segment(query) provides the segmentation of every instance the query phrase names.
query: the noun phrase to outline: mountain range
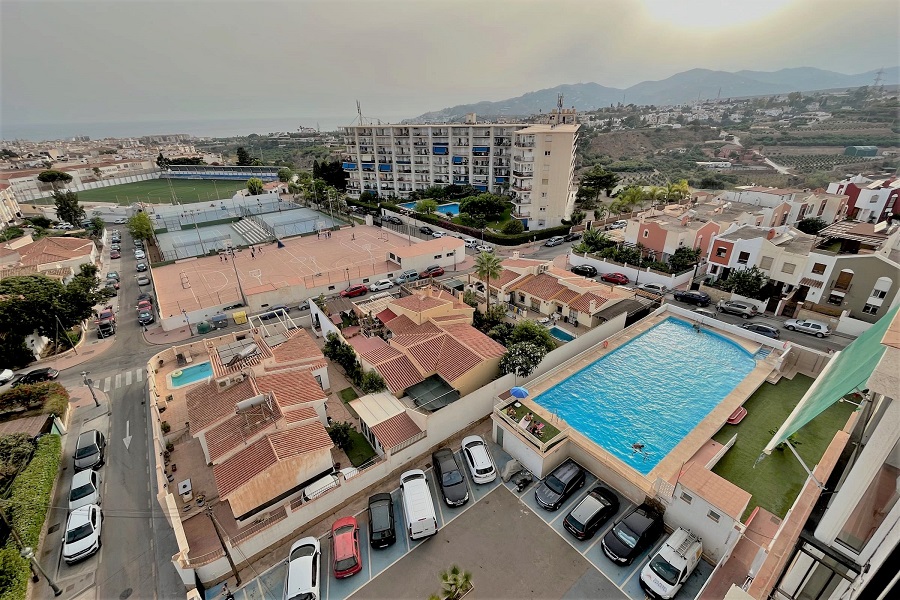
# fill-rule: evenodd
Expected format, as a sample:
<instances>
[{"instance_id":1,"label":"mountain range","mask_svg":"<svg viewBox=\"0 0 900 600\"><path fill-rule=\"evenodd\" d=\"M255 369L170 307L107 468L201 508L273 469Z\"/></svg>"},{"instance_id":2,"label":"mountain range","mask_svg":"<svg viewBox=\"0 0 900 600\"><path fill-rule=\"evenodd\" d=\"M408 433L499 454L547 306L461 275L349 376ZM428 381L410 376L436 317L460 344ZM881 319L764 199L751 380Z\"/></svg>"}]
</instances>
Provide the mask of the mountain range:
<instances>
[{"instance_id":1,"label":"mountain range","mask_svg":"<svg viewBox=\"0 0 900 600\"><path fill-rule=\"evenodd\" d=\"M561 85L498 101L485 101L446 108L421 115L415 121L435 121L458 120L472 112L482 115L529 115L556 107L558 93L563 94L565 106L574 106L580 110L592 110L618 103L661 106L693 102L699 99L742 97L843 88L854 88L873 84L876 78L877 70L851 75L810 67L798 67L769 72L745 70L734 72L694 69L681 72L660 81L645 81L624 89L604 86L593 82ZM883 68L882 83L887 86L900 85L900 67Z\"/></svg>"}]
</instances>

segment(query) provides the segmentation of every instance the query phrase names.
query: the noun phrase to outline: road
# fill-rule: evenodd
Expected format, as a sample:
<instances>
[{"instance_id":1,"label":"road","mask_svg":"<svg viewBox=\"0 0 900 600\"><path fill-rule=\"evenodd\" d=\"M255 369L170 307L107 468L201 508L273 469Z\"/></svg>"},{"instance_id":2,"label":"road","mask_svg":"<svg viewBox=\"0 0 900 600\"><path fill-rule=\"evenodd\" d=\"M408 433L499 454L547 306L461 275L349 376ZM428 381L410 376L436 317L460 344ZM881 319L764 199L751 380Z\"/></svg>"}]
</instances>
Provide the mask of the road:
<instances>
[{"instance_id":1,"label":"road","mask_svg":"<svg viewBox=\"0 0 900 600\"><path fill-rule=\"evenodd\" d=\"M70 566L61 561L61 535L47 536L41 561L50 574L55 574L66 599L80 596L87 589L87 598L160 598L183 597L184 589L170 558L178 551L174 536L156 501L155 480L149 476L153 468L148 448L149 439L146 377L144 371L147 360L161 348L145 343L133 306L134 300L140 292L134 277L136 262L131 251L133 247L128 235L123 233L123 258L112 262L111 269L120 272L121 283L114 347L92 360L62 372L58 381L70 389L82 386L81 370L87 370L97 389L106 390L110 406L91 407L78 410L71 420L69 434L64 438L63 475L57 488L58 494L48 521L52 526L59 523L60 535L65 526L65 506L72 473L72 453L78 432L95 428L106 434L108 446L105 466L100 469L103 514L102 548L98 554L80 563ZM125 444L126 433L130 434L129 445ZM39 590L49 593L49 589L43 586Z\"/></svg>"}]
</instances>

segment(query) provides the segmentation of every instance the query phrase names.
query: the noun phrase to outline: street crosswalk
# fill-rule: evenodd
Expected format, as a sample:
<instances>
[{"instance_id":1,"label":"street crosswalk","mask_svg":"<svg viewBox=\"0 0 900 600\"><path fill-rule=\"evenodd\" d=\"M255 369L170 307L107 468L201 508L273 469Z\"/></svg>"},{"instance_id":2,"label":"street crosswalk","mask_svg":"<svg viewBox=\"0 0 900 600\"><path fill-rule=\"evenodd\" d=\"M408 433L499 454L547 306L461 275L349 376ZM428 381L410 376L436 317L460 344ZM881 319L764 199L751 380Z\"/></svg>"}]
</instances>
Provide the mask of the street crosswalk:
<instances>
[{"instance_id":1,"label":"street crosswalk","mask_svg":"<svg viewBox=\"0 0 900 600\"><path fill-rule=\"evenodd\" d=\"M109 376L97 382L97 387L104 392L108 392L114 389L118 389L124 386L128 386L134 383L139 383L143 382L144 376L144 368L135 369Z\"/></svg>"}]
</instances>

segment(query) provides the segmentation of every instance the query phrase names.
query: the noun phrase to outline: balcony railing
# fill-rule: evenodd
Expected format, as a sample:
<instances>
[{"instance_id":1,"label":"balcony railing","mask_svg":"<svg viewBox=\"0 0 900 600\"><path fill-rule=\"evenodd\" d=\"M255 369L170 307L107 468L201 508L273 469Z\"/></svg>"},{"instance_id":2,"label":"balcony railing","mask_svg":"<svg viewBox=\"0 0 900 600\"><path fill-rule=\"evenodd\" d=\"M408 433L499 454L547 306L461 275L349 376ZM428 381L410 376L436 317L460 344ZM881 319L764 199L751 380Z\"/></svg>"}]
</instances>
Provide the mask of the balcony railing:
<instances>
[{"instance_id":1,"label":"balcony railing","mask_svg":"<svg viewBox=\"0 0 900 600\"><path fill-rule=\"evenodd\" d=\"M512 174L519 177L532 178L533 176L533 172L531 171L525 171L513 169Z\"/></svg>"},{"instance_id":2,"label":"balcony railing","mask_svg":"<svg viewBox=\"0 0 900 600\"><path fill-rule=\"evenodd\" d=\"M532 186L525 186L513 184L512 186L511 186L513 190L523 192L532 190Z\"/></svg>"},{"instance_id":3,"label":"balcony railing","mask_svg":"<svg viewBox=\"0 0 900 600\"><path fill-rule=\"evenodd\" d=\"M530 163L534 161L534 157L532 156L515 156L514 155L513 160L517 162Z\"/></svg>"},{"instance_id":4,"label":"balcony railing","mask_svg":"<svg viewBox=\"0 0 900 600\"><path fill-rule=\"evenodd\" d=\"M533 141L515 141L515 146L519 148L531 148L535 147L535 142Z\"/></svg>"}]
</instances>

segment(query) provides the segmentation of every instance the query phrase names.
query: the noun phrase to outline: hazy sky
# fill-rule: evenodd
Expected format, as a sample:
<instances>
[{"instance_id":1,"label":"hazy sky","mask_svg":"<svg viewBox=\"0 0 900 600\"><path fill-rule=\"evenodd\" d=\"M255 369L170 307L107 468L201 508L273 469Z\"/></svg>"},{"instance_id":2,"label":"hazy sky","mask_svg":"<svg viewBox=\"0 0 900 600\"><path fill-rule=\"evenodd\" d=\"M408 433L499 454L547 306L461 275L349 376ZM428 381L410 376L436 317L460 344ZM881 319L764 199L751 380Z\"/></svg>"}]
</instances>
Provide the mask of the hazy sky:
<instances>
[{"instance_id":1,"label":"hazy sky","mask_svg":"<svg viewBox=\"0 0 900 600\"><path fill-rule=\"evenodd\" d=\"M261 1L79 1L1 0L0 5L0 119L7 124L303 117L354 117L358 98L367 117L395 118L480 100L497 100L564 83L589 81L620 88L693 68L774 70L808 65L852 74L897 64L900 4L895 0L337 0L277 2Z\"/></svg>"}]
</instances>

